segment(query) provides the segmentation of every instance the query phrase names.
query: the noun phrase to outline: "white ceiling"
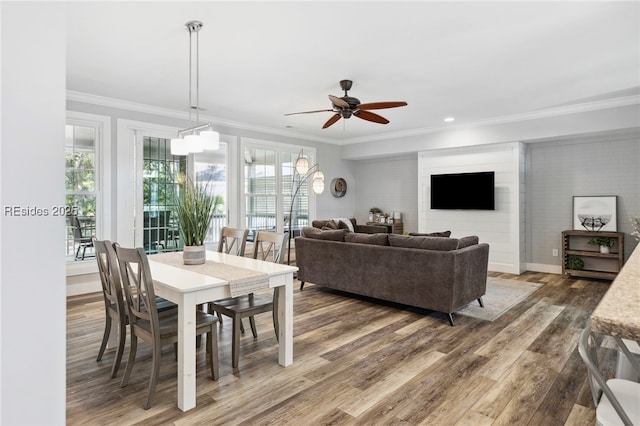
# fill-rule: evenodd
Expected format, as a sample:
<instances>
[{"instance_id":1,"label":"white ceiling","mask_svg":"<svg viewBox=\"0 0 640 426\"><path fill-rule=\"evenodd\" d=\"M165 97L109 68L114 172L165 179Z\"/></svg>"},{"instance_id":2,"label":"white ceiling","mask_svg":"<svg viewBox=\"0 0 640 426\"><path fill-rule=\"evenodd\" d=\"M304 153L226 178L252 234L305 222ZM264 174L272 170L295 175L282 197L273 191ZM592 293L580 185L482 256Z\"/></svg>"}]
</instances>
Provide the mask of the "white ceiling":
<instances>
[{"instance_id":1,"label":"white ceiling","mask_svg":"<svg viewBox=\"0 0 640 426\"><path fill-rule=\"evenodd\" d=\"M336 143L443 127L445 116L456 116L455 126L583 102L638 94L640 83L640 1L619 2L302 2L206 2L68 2L67 89L73 91L186 112L188 103L188 33L183 24L195 19L205 23L200 35L200 106L206 110L202 113L222 123L244 123ZM328 112L285 117L284 113L331 108L327 95L343 96L338 81L351 78L354 88L348 93L364 102L405 100L407 107L375 111L391 121L386 126L352 117L322 131L321 126L332 114Z\"/></svg>"}]
</instances>

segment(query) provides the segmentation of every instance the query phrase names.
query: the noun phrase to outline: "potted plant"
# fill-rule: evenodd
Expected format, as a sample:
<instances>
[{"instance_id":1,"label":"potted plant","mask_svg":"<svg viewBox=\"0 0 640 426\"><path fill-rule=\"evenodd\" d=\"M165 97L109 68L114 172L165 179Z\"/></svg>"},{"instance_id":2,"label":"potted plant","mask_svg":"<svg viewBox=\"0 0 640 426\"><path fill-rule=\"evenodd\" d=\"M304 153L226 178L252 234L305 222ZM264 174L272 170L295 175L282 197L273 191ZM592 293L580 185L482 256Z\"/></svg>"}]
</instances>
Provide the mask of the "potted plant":
<instances>
[{"instance_id":1,"label":"potted plant","mask_svg":"<svg viewBox=\"0 0 640 426\"><path fill-rule=\"evenodd\" d=\"M184 244L183 253L183 260L184 264L201 264L206 262L206 249L204 243L212 218L213 213L219 202L219 198L210 193L209 184L198 185L190 179L187 179L182 193L179 199L176 210L180 234Z\"/></svg>"},{"instance_id":2,"label":"potted plant","mask_svg":"<svg viewBox=\"0 0 640 426\"><path fill-rule=\"evenodd\" d=\"M578 257L572 256L567 259L566 263L566 267L567 269L576 270L582 270L584 267L584 261Z\"/></svg>"},{"instance_id":3,"label":"potted plant","mask_svg":"<svg viewBox=\"0 0 640 426\"><path fill-rule=\"evenodd\" d=\"M610 248L615 244L615 240L614 238L606 237L594 237L594 238L589 239L588 244L592 245L596 245L600 247L600 252L605 254L610 252Z\"/></svg>"},{"instance_id":4,"label":"potted plant","mask_svg":"<svg viewBox=\"0 0 640 426\"><path fill-rule=\"evenodd\" d=\"M374 207L369 210L369 222L378 222L378 218L382 211L380 208Z\"/></svg>"}]
</instances>

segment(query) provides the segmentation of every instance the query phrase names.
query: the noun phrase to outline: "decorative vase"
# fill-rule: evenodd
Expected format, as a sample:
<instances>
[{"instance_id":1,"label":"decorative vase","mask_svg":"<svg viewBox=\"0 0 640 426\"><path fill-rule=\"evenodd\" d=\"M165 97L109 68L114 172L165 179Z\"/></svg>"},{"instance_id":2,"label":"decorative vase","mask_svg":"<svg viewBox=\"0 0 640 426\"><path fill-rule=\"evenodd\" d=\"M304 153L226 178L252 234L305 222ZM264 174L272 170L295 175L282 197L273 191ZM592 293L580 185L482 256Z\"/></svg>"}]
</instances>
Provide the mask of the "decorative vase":
<instances>
[{"instance_id":1,"label":"decorative vase","mask_svg":"<svg viewBox=\"0 0 640 426\"><path fill-rule=\"evenodd\" d=\"M606 246L600 246L600 253L605 254L611 253L610 252L610 248Z\"/></svg>"},{"instance_id":2,"label":"decorative vase","mask_svg":"<svg viewBox=\"0 0 640 426\"><path fill-rule=\"evenodd\" d=\"M184 246L183 251L183 263L186 265L191 265L204 264L206 260L206 249L204 245L198 246Z\"/></svg>"}]
</instances>

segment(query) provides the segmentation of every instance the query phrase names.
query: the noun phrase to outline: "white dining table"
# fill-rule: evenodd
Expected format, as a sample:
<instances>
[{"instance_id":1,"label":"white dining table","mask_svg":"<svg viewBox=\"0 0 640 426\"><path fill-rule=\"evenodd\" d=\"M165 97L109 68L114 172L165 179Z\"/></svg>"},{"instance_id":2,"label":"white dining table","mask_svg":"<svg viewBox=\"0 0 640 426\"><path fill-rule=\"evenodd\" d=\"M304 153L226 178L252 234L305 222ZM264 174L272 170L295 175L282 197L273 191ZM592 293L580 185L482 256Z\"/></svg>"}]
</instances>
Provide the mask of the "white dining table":
<instances>
[{"instance_id":1,"label":"white dining table","mask_svg":"<svg viewBox=\"0 0 640 426\"><path fill-rule=\"evenodd\" d=\"M156 294L177 304L179 313L178 326L178 338L177 405L183 412L196 407L196 348L195 319L196 305L231 296L229 283L223 279L174 266L154 260L154 255L148 257ZM279 348L278 363L285 367L293 363L293 277L297 267L210 251L206 251L207 260L266 274L268 278L270 288L280 287L278 294Z\"/></svg>"}]
</instances>

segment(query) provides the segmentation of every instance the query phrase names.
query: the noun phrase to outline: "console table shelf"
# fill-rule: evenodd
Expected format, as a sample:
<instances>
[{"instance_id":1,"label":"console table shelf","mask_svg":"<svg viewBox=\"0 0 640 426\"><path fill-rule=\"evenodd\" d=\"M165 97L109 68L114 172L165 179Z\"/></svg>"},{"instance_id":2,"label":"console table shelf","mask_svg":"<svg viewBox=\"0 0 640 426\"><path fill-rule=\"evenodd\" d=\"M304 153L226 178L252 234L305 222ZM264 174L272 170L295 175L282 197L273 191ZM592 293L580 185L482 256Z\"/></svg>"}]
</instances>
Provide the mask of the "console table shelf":
<instances>
[{"instance_id":1,"label":"console table shelf","mask_svg":"<svg viewBox=\"0 0 640 426\"><path fill-rule=\"evenodd\" d=\"M586 277L611 280L615 279L618 273L622 268L624 261L624 233L618 232L597 232L574 230L567 230L562 232L562 254L563 258L562 271L562 275L581 277ZM589 245L588 242L591 238L614 238L614 244L609 253L600 253L599 246ZM580 270L570 269L567 266L568 258L576 257L582 260L584 264L584 268Z\"/></svg>"}]
</instances>

